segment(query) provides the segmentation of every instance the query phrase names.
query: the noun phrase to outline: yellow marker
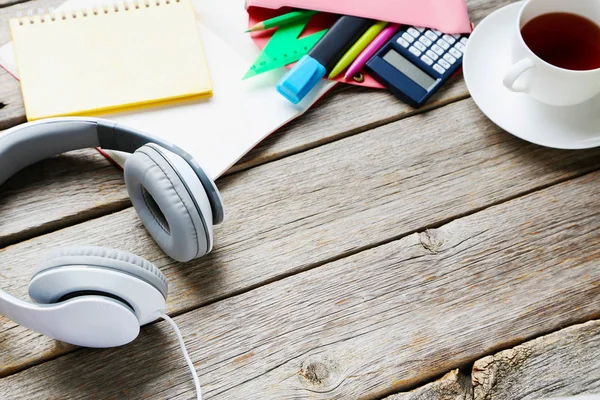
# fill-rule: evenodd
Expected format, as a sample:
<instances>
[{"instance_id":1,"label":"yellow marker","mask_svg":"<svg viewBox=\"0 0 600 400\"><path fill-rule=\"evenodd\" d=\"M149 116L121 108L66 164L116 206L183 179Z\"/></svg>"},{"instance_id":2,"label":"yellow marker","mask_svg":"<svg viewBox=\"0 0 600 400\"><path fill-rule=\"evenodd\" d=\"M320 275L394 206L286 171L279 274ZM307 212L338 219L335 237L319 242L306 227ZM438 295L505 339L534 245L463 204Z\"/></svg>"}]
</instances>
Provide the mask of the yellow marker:
<instances>
[{"instance_id":1,"label":"yellow marker","mask_svg":"<svg viewBox=\"0 0 600 400\"><path fill-rule=\"evenodd\" d=\"M369 28L353 46L345 53L332 70L329 76L329 79L334 79L338 75L352 63L367 46L368 44L372 42L375 38L385 27L388 23L383 21L379 21Z\"/></svg>"}]
</instances>

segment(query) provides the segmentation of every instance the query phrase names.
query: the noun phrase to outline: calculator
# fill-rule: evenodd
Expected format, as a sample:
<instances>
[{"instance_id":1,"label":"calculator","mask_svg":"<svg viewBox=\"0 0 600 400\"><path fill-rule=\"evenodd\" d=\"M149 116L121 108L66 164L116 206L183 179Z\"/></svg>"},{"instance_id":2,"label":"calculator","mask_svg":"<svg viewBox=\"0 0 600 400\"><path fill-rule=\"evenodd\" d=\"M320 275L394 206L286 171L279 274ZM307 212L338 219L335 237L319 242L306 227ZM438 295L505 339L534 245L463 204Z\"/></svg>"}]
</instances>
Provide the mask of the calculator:
<instances>
[{"instance_id":1,"label":"calculator","mask_svg":"<svg viewBox=\"0 0 600 400\"><path fill-rule=\"evenodd\" d=\"M422 106L437 90L441 86L461 68L463 55L466 49L468 35L463 34L451 35L445 34L437 30L415 27L403 28L366 63L365 70L378 81L387 88L397 97L416 108Z\"/></svg>"}]
</instances>

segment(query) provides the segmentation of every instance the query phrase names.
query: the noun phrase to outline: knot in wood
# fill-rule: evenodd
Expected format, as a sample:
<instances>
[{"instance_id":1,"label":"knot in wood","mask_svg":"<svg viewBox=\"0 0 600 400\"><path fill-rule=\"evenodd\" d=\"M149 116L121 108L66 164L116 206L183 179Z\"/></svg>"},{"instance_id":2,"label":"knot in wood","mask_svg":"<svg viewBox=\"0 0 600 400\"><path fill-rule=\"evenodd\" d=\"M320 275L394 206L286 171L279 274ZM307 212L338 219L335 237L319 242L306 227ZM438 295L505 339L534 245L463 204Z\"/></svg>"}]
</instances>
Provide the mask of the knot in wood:
<instances>
[{"instance_id":1,"label":"knot in wood","mask_svg":"<svg viewBox=\"0 0 600 400\"><path fill-rule=\"evenodd\" d=\"M339 360L331 355L320 354L309 356L302 364L300 369L298 375L303 386L308 388L313 391L317 392L324 393L334 390L345 379Z\"/></svg>"},{"instance_id":2,"label":"knot in wood","mask_svg":"<svg viewBox=\"0 0 600 400\"><path fill-rule=\"evenodd\" d=\"M439 253L446 242L438 230L427 230L419 234L419 237L421 244L425 249L434 254Z\"/></svg>"},{"instance_id":3,"label":"knot in wood","mask_svg":"<svg viewBox=\"0 0 600 400\"><path fill-rule=\"evenodd\" d=\"M326 365L320 362L315 362L309 364L299 372L301 376L311 383L316 385L320 385L329 378L330 374L328 369Z\"/></svg>"}]
</instances>

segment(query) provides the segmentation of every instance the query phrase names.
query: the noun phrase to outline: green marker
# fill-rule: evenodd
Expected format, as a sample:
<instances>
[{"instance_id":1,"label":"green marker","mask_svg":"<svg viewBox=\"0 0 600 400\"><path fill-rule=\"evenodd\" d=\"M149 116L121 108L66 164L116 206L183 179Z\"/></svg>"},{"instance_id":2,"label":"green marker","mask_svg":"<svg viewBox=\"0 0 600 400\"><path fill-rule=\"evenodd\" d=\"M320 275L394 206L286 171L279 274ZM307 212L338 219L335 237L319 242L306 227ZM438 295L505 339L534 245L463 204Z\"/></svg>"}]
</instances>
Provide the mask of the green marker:
<instances>
[{"instance_id":1,"label":"green marker","mask_svg":"<svg viewBox=\"0 0 600 400\"><path fill-rule=\"evenodd\" d=\"M245 32L255 32L282 26L287 25L312 16L318 12L316 11L302 10L300 11L295 11L276 17L266 20L255 25Z\"/></svg>"},{"instance_id":2,"label":"green marker","mask_svg":"<svg viewBox=\"0 0 600 400\"><path fill-rule=\"evenodd\" d=\"M329 75L329 79L333 79L349 66L360 54L375 38L385 27L388 23L383 21L379 21L370 27L361 37L343 56L334 67Z\"/></svg>"}]
</instances>

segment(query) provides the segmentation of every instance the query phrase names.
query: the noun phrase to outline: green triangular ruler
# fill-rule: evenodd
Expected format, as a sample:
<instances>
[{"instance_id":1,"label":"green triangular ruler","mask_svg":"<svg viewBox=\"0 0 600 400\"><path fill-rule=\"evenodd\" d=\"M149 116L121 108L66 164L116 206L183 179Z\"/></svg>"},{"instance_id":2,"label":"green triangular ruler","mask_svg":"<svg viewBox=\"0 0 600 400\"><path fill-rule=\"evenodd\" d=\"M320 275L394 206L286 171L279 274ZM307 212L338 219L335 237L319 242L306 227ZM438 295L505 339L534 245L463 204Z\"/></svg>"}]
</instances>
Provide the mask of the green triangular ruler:
<instances>
[{"instance_id":1,"label":"green triangular ruler","mask_svg":"<svg viewBox=\"0 0 600 400\"><path fill-rule=\"evenodd\" d=\"M303 32L311 17L309 16L305 20L301 20L294 24L278 28L250 69L242 79L246 79L271 70L285 66L298 61L311 50L327 31L327 29L299 39L300 34Z\"/></svg>"}]
</instances>

